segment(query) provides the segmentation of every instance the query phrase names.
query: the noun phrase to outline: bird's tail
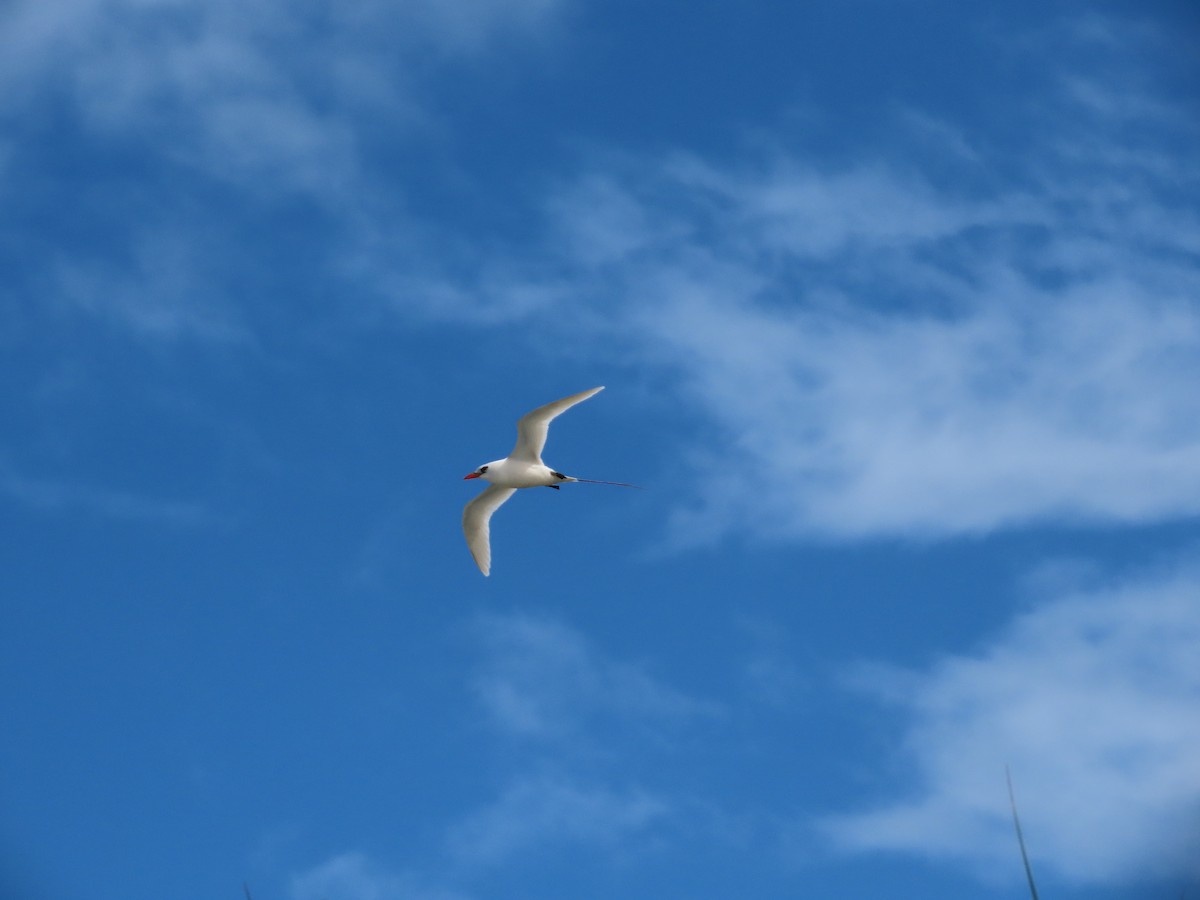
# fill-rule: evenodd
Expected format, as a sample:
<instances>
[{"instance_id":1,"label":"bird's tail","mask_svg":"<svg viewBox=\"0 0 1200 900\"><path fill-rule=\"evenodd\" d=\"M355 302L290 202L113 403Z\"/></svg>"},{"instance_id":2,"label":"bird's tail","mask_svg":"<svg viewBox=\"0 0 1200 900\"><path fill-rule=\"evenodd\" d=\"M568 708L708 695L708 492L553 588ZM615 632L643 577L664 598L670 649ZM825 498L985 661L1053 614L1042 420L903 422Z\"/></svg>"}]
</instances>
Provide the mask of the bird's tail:
<instances>
[{"instance_id":1,"label":"bird's tail","mask_svg":"<svg viewBox=\"0 0 1200 900\"><path fill-rule=\"evenodd\" d=\"M643 487L633 484L618 482L576 478L569 478L568 480L576 482L584 483L601 484L627 487L637 489L644 489Z\"/></svg>"}]
</instances>

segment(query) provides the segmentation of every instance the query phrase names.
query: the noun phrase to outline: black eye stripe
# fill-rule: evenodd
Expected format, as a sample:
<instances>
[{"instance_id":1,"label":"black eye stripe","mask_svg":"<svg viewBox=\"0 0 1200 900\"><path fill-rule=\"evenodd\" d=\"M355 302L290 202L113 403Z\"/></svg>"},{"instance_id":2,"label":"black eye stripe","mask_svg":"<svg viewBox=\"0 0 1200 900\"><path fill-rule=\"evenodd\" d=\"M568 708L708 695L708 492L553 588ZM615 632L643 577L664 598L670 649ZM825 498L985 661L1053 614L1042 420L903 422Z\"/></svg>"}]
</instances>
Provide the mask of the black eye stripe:
<instances>
[{"instance_id":1,"label":"black eye stripe","mask_svg":"<svg viewBox=\"0 0 1200 900\"><path fill-rule=\"evenodd\" d=\"M480 473L484 473L488 470L488 466L483 466L479 469Z\"/></svg>"}]
</instances>

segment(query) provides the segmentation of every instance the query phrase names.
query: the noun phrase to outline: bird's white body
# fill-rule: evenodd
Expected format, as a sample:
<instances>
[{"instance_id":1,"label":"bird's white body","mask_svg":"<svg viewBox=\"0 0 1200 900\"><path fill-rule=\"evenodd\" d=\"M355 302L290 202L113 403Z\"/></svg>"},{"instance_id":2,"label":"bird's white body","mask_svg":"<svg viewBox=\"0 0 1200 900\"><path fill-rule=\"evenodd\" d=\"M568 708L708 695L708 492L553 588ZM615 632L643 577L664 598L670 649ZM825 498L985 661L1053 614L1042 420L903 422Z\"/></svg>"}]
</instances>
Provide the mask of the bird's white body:
<instances>
[{"instance_id":1,"label":"bird's white body","mask_svg":"<svg viewBox=\"0 0 1200 900\"><path fill-rule=\"evenodd\" d=\"M553 486L563 483L578 480L558 473L540 462L530 462L509 457L486 464L487 471L478 476L496 487L511 488L521 488Z\"/></svg>"},{"instance_id":2,"label":"bird's white body","mask_svg":"<svg viewBox=\"0 0 1200 900\"><path fill-rule=\"evenodd\" d=\"M518 438L513 450L508 457L485 464L466 476L466 479L481 478L490 485L466 506L463 513L463 529L472 555L484 576L490 574L490 517L518 489L536 487L556 487L565 482L576 482L580 480L557 472L544 464L541 458L551 421L564 411L603 390L601 386L547 404L532 411L517 421Z\"/></svg>"}]
</instances>

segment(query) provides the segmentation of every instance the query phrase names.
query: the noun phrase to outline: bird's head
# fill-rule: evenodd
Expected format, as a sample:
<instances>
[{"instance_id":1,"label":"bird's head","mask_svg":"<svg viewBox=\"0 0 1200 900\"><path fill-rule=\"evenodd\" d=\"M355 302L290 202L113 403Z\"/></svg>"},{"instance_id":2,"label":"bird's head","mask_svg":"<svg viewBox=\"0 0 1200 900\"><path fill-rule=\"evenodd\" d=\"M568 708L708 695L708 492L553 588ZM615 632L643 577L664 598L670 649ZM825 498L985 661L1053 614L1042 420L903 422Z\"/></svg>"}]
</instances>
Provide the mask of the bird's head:
<instances>
[{"instance_id":1,"label":"bird's head","mask_svg":"<svg viewBox=\"0 0 1200 900\"><path fill-rule=\"evenodd\" d=\"M482 465L474 471L464 476L464 480L480 478L485 478L488 471L489 465Z\"/></svg>"}]
</instances>

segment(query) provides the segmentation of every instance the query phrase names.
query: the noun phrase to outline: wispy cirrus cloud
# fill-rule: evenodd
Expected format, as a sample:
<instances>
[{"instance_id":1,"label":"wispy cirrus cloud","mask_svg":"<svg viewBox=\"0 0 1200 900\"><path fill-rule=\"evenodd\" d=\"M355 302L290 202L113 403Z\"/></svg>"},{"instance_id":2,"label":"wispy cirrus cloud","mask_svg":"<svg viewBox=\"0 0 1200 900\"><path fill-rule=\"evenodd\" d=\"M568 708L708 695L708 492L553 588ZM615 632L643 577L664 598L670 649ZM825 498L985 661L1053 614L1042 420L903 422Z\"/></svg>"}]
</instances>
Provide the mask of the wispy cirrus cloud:
<instances>
[{"instance_id":1,"label":"wispy cirrus cloud","mask_svg":"<svg viewBox=\"0 0 1200 900\"><path fill-rule=\"evenodd\" d=\"M342 900L466 900L466 895L447 889L427 885L415 876L393 872L378 864L364 853L348 852L333 857L307 870L295 874L290 878L289 893L291 900L325 900L336 897Z\"/></svg>"},{"instance_id":2,"label":"wispy cirrus cloud","mask_svg":"<svg viewBox=\"0 0 1200 900\"><path fill-rule=\"evenodd\" d=\"M211 258L212 243L194 233L185 234L177 228L159 227L131 236L130 246L119 260L109 256L78 253L60 255L45 280L53 295L68 306L143 338L159 341L187 338L229 346L250 344L256 339L227 291L227 281Z\"/></svg>"},{"instance_id":3,"label":"wispy cirrus cloud","mask_svg":"<svg viewBox=\"0 0 1200 900\"><path fill-rule=\"evenodd\" d=\"M1045 523L1134 525L1200 515L1200 399L1192 387L1200 377L1200 210L1179 188L1200 184L1200 168L1184 149L1198 136L1185 110L1125 85L1115 87L1083 70L1050 76L1051 100L1026 110L1031 132L1015 169L1004 146L962 135L941 155L927 152L932 120L907 111L899 118L897 147L909 128L925 149L917 162L864 156L833 163L778 145L728 164L684 154L605 163L556 188L546 202L546 238L533 258L517 253L482 265L478 283L447 288L438 306L489 323L589 334L624 357L673 376L685 399L710 423L703 449L690 451L692 497L676 509L672 531L677 542L704 542L733 532L782 539L904 537L937 538ZM1125 139L1132 121L1145 123L1145 139L1132 149Z\"/></svg>"},{"instance_id":4,"label":"wispy cirrus cloud","mask_svg":"<svg viewBox=\"0 0 1200 900\"><path fill-rule=\"evenodd\" d=\"M669 820L676 812L665 798L638 788L620 789L583 783L560 776L537 775L517 779L507 787L495 802L472 813L452 829L449 840L452 853L461 861L475 866L499 863L529 849L574 844L580 844L601 852L620 850L642 840L665 820Z\"/></svg>"},{"instance_id":5,"label":"wispy cirrus cloud","mask_svg":"<svg viewBox=\"0 0 1200 900\"><path fill-rule=\"evenodd\" d=\"M559 622L541 617L519 614L506 616L485 616L476 621L474 629L484 652L473 680L474 691L487 718L503 735L540 741L588 741L613 729L626 736L660 739L688 723L720 715L717 705L692 697L659 680L635 663L611 659L597 650L579 632Z\"/></svg>"},{"instance_id":6,"label":"wispy cirrus cloud","mask_svg":"<svg viewBox=\"0 0 1200 900\"><path fill-rule=\"evenodd\" d=\"M300 900L338 883L352 898L424 897L417 885L473 885L490 870L521 865L532 856L578 853L605 860L711 847L746 848L749 834L762 843L758 865L777 865L801 835L805 854L902 854L959 865L985 881L1016 880L1020 875L1004 779L1005 766L1013 770L1027 842L1039 875L1050 883L1107 886L1200 877L1193 858L1200 841L1200 769L1193 751L1200 737L1200 612L1200 571L1188 562L1124 575L1063 565L1030 579L1031 605L1005 628L969 651L942 656L917 670L867 662L848 668L842 688L890 708L897 750L876 763L895 787L862 808L824 815L807 809L789 816L773 802L741 803L735 810L713 785L686 787L666 769L649 763L644 741L630 738L652 727L670 738L709 708L639 674L629 682L627 664L612 659L569 627L523 616L487 617L480 672L473 681L478 700L501 741L494 759L511 761L489 797L444 825L444 857L421 866L424 876L388 874L352 853L313 870L293 893ZM757 706L747 734L715 733L710 742L674 741L667 768L689 767L701 753L707 765L747 766L746 751L772 726L771 715L795 715L787 693L766 695L752 679L741 701ZM778 670L759 671L760 652L751 657L749 674L778 681ZM577 752L589 742L606 753Z\"/></svg>"},{"instance_id":7,"label":"wispy cirrus cloud","mask_svg":"<svg viewBox=\"0 0 1200 900\"><path fill-rule=\"evenodd\" d=\"M355 900L449 900L460 897L456 885L477 885L489 870L520 865L529 855L579 851L601 858L635 855L683 830L682 811L695 811L695 803L642 783L642 776L627 766L648 742L670 742L688 723L713 717L718 707L689 696L653 677L639 665L611 657L574 628L542 616L517 613L479 616L470 623L469 634L478 651L478 662L465 686L474 694L484 742L493 742L494 760L515 759L515 764L503 767L492 791L444 824L442 851L409 866L390 864L358 851L339 854L291 878L292 900L339 896ZM505 751L513 746L520 747L515 757Z\"/></svg>"},{"instance_id":8,"label":"wispy cirrus cloud","mask_svg":"<svg viewBox=\"0 0 1200 900\"><path fill-rule=\"evenodd\" d=\"M820 828L843 850L861 852L888 850L961 861L987 877L1014 871L1012 826L1004 784L1004 766L1012 766L1029 851L1038 870L1081 884L1124 883L1168 877L1200 878L1195 856L1200 843L1200 768L1195 751L1200 735L1200 571L1190 564L1096 585L1080 584L1038 604L976 652L945 657L921 672L863 667L854 678L858 687L895 708L903 721L902 759L894 761L912 774L913 789L870 810L828 817Z\"/></svg>"},{"instance_id":9,"label":"wispy cirrus cloud","mask_svg":"<svg viewBox=\"0 0 1200 900\"><path fill-rule=\"evenodd\" d=\"M133 143L143 151L163 155L217 178L227 178L259 187L287 188L345 202L359 172L362 131L382 115L392 127L419 122L426 114L418 81L429 68L482 53L498 42L525 38L551 26L564 0L473 0L467 4L428 0L359 4L352 8L320 0L299 5L270 0L248 9L226 0L198 4L192 0L79 0L53 5L17 0L0 12L0 77L11 109L49 92L72 99L84 125L110 140Z\"/></svg>"},{"instance_id":10,"label":"wispy cirrus cloud","mask_svg":"<svg viewBox=\"0 0 1200 900\"><path fill-rule=\"evenodd\" d=\"M339 259L328 262L337 275L403 317L497 329L520 327L523 337L570 333L576 346L668 376L707 427L704 439L678 449L693 476L672 515L671 540L685 545L742 533L775 539L941 538L1044 523L1135 525L1200 514L1200 402L1191 386L1200 374L1200 214L1192 200L1200 172L1189 152L1198 135L1184 109L1157 96L1138 72L1157 35L1144 26L1127 47L1112 21L1093 16L1055 28L1053 38L1103 56L1103 66L1064 61L1012 115L1022 124L1020 150L913 109L899 111L892 158L866 152L833 162L785 142L762 141L730 162L679 153L646 158L610 154L548 185L538 201L545 229L533 244L433 235L402 212L402 181L381 194L363 180L375 112L421 106L413 83L425 66L466 59L517 38L532 41L566 9L565 0L474 4L470 16L445 3L375 4L352 10L315 2L298 14L273 1L248 14L227 4L76 0L71 16L25 1L4 13L13 50L0 79L33 72L76 97L91 128L131 138L176 165L277 195L299 192L318 201ZM229 245L200 253L183 237L167 238L130 230L124 260L59 259L57 293L80 309L126 322L138 335L242 340L253 327L203 260L229 254Z\"/></svg>"},{"instance_id":11,"label":"wispy cirrus cloud","mask_svg":"<svg viewBox=\"0 0 1200 900\"><path fill-rule=\"evenodd\" d=\"M521 762L507 775L493 800L466 814L448 830L448 850L458 862L472 866L499 864L534 850L575 846L600 854L632 852L681 829L681 811L693 808L694 802L675 791L655 788L655 751L679 747L682 734L722 717L719 705L690 696L652 676L642 665L610 657L578 631L558 621L528 614L488 615L474 621L473 631L482 653L471 683L484 718L503 744L516 744Z\"/></svg>"},{"instance_id":12,"label":"wispy cirrus cloud","mask_svg":"<svg viewBox=\"0 0 1200 900\"><path fill-rule=\"evenodd\" d=\"M726 530L755 531L775 537L906 535L938 537L1045 521L1137 523L1200 513L1199 402L1188 386L1200 375L1200 313L1184 297L1153 297L1116 282L1060 292L1038 291L1030 285L995 284L975 308L957 315L897 315L843 308L787 310L737 303L711 293L710 282L678 286L687 299L640 318L670 349L696 399L722 427L722 444L694 461L698 470L717 473L698 502L680 513L675 524L697 537ZM752 487L765 479L779 486L765 497Z\"/></svg>"},{"instance_id":13,"label":"wispy cirrus cloud","mask_svg":"<svg viewBox=\"0 0 1200 900\"><path fill-rule=\"evenodd\" d=\"M67 511L95 514L105 519L149 521L175 525L194 525L210 522L212 515L202 503L159 498L101 486L32 476L18 470L0 455L0 495L35 510L52 513Z\"/></svg>"},{"instance_id":14,"label":"wispy cirrus cloud","mask_svg":"<svg viewBox=\"0 0 1200 900\"><path fill-rule=\"evenodd\" d=\"M379 174L380 158L391 168L398 147L440 130L433 84L448 67L472 65L499 48L538 46L551 33L570 0L473 0L467 3L381 1L350 6L321 0L299 4L268 0L249 9L227 0L69 0L58 5L18 0L0 7L0 111L20 141L0 146L0 191L19 197L13 232L14 260L38 282L18 297L32 307L66 308L123 325L148 342L185 337L224 344L247 337L266 277L273 297L291 292L275 275L317 258L323 267L327 247L368 246L376 232L390 235L380 252L394 258L416 230L404 208L409 183ZM320 249L283 250L283 261L265 261L280 248L259 236L289 229L321 231ZM38 147L54 133L55 121L72 133L71 152L48 161Z\"/></svg>"}]
</instances>

